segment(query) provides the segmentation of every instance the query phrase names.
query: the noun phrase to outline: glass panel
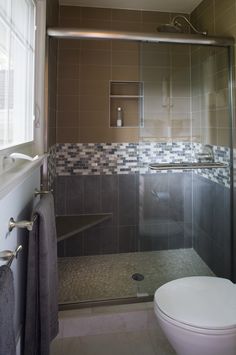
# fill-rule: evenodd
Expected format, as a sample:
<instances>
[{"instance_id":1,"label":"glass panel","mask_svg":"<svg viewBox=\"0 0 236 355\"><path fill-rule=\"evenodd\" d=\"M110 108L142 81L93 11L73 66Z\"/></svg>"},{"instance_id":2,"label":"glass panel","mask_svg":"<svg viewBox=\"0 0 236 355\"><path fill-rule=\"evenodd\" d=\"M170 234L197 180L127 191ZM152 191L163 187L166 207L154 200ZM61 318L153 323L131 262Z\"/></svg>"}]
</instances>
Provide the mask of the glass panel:
<instances>
[{"instance_id":1,"label":"glass panel","mask_svg":"<svg viewBox=\"0 0 236 355\"><path fill-rule=\"evenodd\" d=\"M12 1L10 0L0 0L0 14L5 18L10 19L11 13L11 7Z\"/></svg>"},{"instance_id":2,"label":"glass panel","mask_svg":"<svg viewBox=\"0 0 236 355\"><path fill-rule=\"evenodd\" d=\"M28 1L26 0L18 0L12 2L12 21L15 28L16 33L17 33L22 37L25 39L29 36L27 32L29 28L29 10Z\"/></svg>"},{"instance_id":3,"label":"glass panel","mask_svg":"<svg viewBox=\"0 0 236 355\"><path fill-rule=\"evenodd\" d=\"M155 252L157 258L163 258L164 271L160 268L156 276L149 274L148 278L154 282L146 280L147 293L154 292L157 286L175 278L194 275L215 275L230 278L230 240L231 236L230 225L230 148L230 140L231 124L229 115L228 74L228 49L202 46L141 44L141 77L144 87L144 126L140 128L139 159L141 168L139 178L139 252ZM216 169L154 171L149 169L149 163L211 162L212 161L224 163L227 167ZM180 261L171 266L171 261L177 254ZM170 257L169 266L166 261Z\"/></svg>"},{"instance_id":4,"label":"glass panel","mask_svg":"<svg viewBox=\"0 0 236 355\"><path fill-rule=\"evenodd\" d=\"M79 155L83 156L82 168L100 164L108 169L101 173L95 169L86 176L59 176L57 190L61 197L56 207L58 215L65 215L64 225L67 229L72 226L67 216L78 213L82 222L73 236L66 233L58 245L60 284L60 303L134 298L142 300L151 300L156 289L168 281L189 276L220 276L230 278L231 215L230 204L231 197L230 182L230 146L231 120L228 99L228 56L227 49L201 46L149 44L144 43L134 46L140 56L140 74L131 79L127 70L117 74L116 81L110 81L110 96L115 100L121 96L135 96L137 88L142 87L140 111L143 121L139 128L139 142L115 143L92 143L85 145L79 145ZM223 163L227 167L162 171L150 170L150 163L173 163L178 164L187 162L196 164ZM73 146L69 148L69 155L74 158L78 152ZM114 132L119 135L120 129L113 125ZM127 49L130 43L121 43ZM109 170L114 162L114 170ZM102 216L97 211L103 211ZM59 234L63 236L63 229Z\"/></svg>"},{"instance_id":5,"label":"glass panel","mask_svg":"<svg viewBox=\"0 0 236 355\"><path fill-rule=\"evenodd\" d=\"M195 46L191 50L192 62L192 106L193 138L195 142L195 149L199 160L203 150L205 145L209 145L213 151L214 160L220 162L230 164L230 150L231 118L229 115L229 99L228 78L229 74L228 59L228 52L226 48L219 48ZM226 277L230 278L231 260L230 252L231 246L230 213L230 167L222 169L206 170L200 170L194 175L193 186L193 246L199 255L217 276Z\"/></svg>"},{"instance_id":6,"label":"glass panel","mask_svg":"<svg viewBox=\"0 0 236 355\"><path fill-rule=\"evenodd\" d=\"M9 131L11 138L9 141L10 145L13 142L20 143L24 142L26 134L26 126L27 108L26 110L27 94L26 86L27 80L27 73L26 69L27 61L27 53L25 49L19 41L13 36L11 39L11 69L13 77L13 91L12 95L13 105L12 109L10 109L10 124Z\"/></svg>"},{"instance_id":7,"label":"glass panel","mask_svg":"<svg viewBox=\"0 0 236 355\"><path fill-rule=\"evenodd\" d=\"M33 117L34 95L34 36L35 30L34 26L35 16L35 8L32 1L21 0L12 2L12 20L8 23L5 18L0 16L0 106L0 123L1 127L0 140L0 147L5 148L9 146L31 141L33 138ZM3 10L6 5L5 11L9 10L5 2L1 2L0 6Z\"/></svg>"},{"instance_id":8,"label":"glass panel","mask_svg":"<svg viewBox=\"0 0 236 355\"><path fill-rule=\"evenodd\" d=\"M7 143L8 138L7 133L8 135L8 113L9 101L8 91L9 87L12 87L12 77L9 70L9 43L10 45L9 36L9 31L5 25L0 21L0 145Z\"/></svg>"}]
</instances>

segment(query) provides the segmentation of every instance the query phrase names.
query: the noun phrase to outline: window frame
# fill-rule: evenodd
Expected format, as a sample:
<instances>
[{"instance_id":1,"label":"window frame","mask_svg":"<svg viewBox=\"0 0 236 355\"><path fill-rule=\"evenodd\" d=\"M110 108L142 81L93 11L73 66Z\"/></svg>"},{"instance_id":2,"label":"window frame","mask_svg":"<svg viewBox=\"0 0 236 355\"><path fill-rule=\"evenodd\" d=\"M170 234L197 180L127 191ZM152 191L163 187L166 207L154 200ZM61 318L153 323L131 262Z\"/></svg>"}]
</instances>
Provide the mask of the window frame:
<instances>
[{"instance_id":1,"label":"window frame","mask_svg":"<svg viewBox=\"0 0 236 355\"><path fill-rule=\"evenodd\" d=\"M35 45L34 60L34 101L33 105L34 109L33 120L33 140L19 144L14 145L1 149L0 150L0 174L1 174L11 169L11 166L4 166L3 160L13 152L17 152L27 154L32 156L36 154L43 155L44 153L44 87L45 77L44 79L45 71L45 49L46 27L46 0L31 0L35 5L35 37L34 41ZM19 164L19 168L23 165Z\"/></svg>"}]
</instances>

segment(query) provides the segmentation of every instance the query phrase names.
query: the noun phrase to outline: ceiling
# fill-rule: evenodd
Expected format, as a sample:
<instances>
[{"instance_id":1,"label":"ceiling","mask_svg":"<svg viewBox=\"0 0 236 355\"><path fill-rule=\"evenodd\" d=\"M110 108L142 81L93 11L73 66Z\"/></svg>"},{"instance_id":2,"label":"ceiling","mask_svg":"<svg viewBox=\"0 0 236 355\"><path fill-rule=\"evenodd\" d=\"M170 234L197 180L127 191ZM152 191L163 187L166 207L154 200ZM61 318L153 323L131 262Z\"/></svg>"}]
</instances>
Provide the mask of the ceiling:
<instances>
[{"instance_id":1,"label":"ceiling","mask_svg":"<svg viewBox=\"0 0 236 355\"><path fill-rule=\"evenodd\" d=\"M194 10L196 6L201 3L202 0L59 0L60 5L69 5L90 7L111 8L121 9L142 10L152 11L173 12L177 12L190 13Z\"/></svg>"}]
</instances>

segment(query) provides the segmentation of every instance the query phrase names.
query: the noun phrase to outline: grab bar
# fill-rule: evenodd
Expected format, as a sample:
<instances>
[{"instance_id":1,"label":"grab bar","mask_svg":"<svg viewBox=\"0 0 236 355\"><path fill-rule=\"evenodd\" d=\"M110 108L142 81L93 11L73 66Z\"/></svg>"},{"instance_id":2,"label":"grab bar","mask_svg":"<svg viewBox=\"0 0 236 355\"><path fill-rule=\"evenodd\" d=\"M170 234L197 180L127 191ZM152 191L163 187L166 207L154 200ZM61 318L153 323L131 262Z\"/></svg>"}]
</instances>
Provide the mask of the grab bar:
<instances>
[{"instance_id":1,"label":"grab bar","mask_svg":"<svg viewBox=\"0 0 236 355\"><path fill-rule=\"evenodd\" d=\"M14 228L25 228L29 231L31 231L33 229L33 225L37 217L38 216L35 216L32 221L23 220L21 221L15 221L14 218L11 217L9 221L9 226L8 228L10 233Z\"/></svg>"},{"instance_id":2,"label":"grab bar","mask_svg":"<svg viewBox=\"0 0 236 355\"><path fill-rule=\"evenodd\" d=\"M228 164L219 162L205 162L191 163L185 162L187 163L154 163L149 165L149 168L152 170L182 170L201 169L206 169L221 168L225 168L229 167Z\"/></svg>"},{"instance_id":3,"label":"grab bar","mask_svg":"<svg viewBox=\"0 0 236 355\"><path fill-rule=\"evenodd\" d=\"M19 253L23 248L22 245L19 245L16 249L15 251L5 250L0 252L0 258L1 260L5 260L7 261L6 265L10 267L15 257L16 258L17 258Z\"/></svg>"}]
</instances>

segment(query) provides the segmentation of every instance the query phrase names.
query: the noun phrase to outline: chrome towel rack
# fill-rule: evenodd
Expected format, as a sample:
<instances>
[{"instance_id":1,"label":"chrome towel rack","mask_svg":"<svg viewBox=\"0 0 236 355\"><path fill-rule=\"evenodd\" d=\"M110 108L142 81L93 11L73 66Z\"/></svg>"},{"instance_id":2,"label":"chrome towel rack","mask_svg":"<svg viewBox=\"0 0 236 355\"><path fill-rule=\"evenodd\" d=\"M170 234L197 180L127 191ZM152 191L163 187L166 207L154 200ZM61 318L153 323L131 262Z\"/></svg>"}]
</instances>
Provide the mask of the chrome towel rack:
<instances>
[{"instance_id":1,"label":"chrome towel rack","mask_svg":"<svg viewBox=\"0 0 236 355\"><path fill-rule=\"evenodd\" d=\"M20 221L15 221L14 218L11 217L9 221L8 228L10 233L14 228L25 228L29 231L31 231L33 229L33 225L37 217L38 216L34 216L33 220L31 221L24 220Z\"/></svg>"},{"instance_id":2,"label":"chrome towel rack","mask_svg":"<svg viewBox=\"0 0 236 355\"><path fill-rule=\"evenodd\" d=\"M184 170L203 169L209 169L224 168L228 168L229 166L228 164L219 162L184 162L180 163L153 163L148 166L152 170Z\"/></svg>"},{"instance_id":3,"label":"chrome towel rack","mask_svg":"<svg viewBox=\"0 0 236 355\"><path fill-rule=\"evenodd\" d=\"M34 196L37 197L39 195L45 195L53 192L53 190L39 190L36 188L34 192Z\"/></svg>"},{"instance_id":4,"label":"chrome towel rack","mask_svg":"<svg viewBox=\"0 0 236 355\"><path fill-rule=\"evenodd\" d=\"M19 252L23 249L22 245L20 245L14 250L16 251L5 250L0 252L0 259L8 262L5 264L10 267L14 259L18 257Z\"/></svg>"}]
</instances>

